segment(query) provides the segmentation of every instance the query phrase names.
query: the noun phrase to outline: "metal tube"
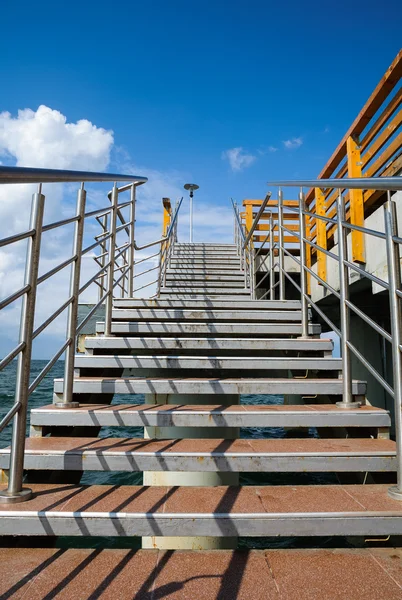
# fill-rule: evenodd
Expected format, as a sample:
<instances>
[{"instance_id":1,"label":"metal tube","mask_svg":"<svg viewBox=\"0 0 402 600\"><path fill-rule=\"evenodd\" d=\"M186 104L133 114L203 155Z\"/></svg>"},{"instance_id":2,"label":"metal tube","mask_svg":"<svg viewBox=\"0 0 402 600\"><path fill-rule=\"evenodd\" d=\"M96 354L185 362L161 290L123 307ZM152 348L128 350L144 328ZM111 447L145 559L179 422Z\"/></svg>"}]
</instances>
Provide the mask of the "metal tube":
<instances>
[{"instance_id":1,"label":"metal tube","mask_svg":"<svg viewBox=\"0 0 402 600\"><path fill-rule=\"evenodd\" d=\"M334 179L302 180L291 181L287 180L276 181L268 182L269 185L310 188L331 189L340 189L387 190L402 190L402 184L401 177L397 176L391 177L381 176L379 177L366 177L356 178Z\"/></svg>"},{"instance_id":2,"label":"metal tube","mask_svg":"<svg viewBox=\"0 0 402 600\"><path fill-rule=\"evenodd\" d=\"M269 247L270 255L270 300L274 300L274 228L273 217L271 213L269 224L270 230L270 249Z\"/></svg>"},{"instance_id":3,"label":"metal tube","mask_svg":"<svg viewBox=\"0 0 402 600\"><path fill-rule=\"evenodd\" d=\"M16 292L15 292L0 302L0 310L1 310L10 304L18 299L29 291L29 287L30 286L26 285L25 286Z\"/></svg>"},{"instance_id":4,"label":"metal tube","mask_svg":"<svg viewBox=\"0 0 402 600\"><path fill-rule=\"evenodd\" d=\"M256 216L253 221L252 225L244 242L243 246L245 247L249 242L252 238L254 231L256 228L260 219L260 218L264 211L266 207L271 196L271 195L270 191L266 196Z\"/></svg>"},{"instance_id":5,"label":"metal tube","mask_svg":"<svg viewBox=\"0 0 402 600\"><path fill-rule=\"evenodd\" d=\"M107 247L106 240L102 240L100 245L101 251L102 249L101 256L101 261L100 265L103 269L106 263ZM98 300L104 295L105 289L105 277L106 275L104 271L100 278L100 287L98 291ZM104 232L107 230L107 226L108 215L103 215L101 225Z\"/></svg>"},{"instance_id":6,"label":"metal tube","mask_svg":"<svg viewBox=\"0 0 402 600\"><path fill-rule=\"evenodd\" d=\"M73 400L74 361L76 348L76 332L78 316L78 307L80 283L80 277L82 258L83 237L84 231L84 221L86 198L86 193L83 183L77 194L77 215L79 218L75 226L73 245L73 254L77 257L71 266L70 283L70 295L73 299L72 303L69 305L68 314L66 338L71 340L66 352L65 357L63 396L63 400L55 405L61 408L75 408L79 406L79 403Z\"/></svg>"},{"instance_id":7,"label":"metal tube","mask_svg":"<svg viewBox=\"0 0 402 600\"><path fill-rule=\"evenodd\" d=\"M19 502L27 500L32 496L32 490L23 487L23 470L28 402L29 396L29 386L32 350L32 337L33 333L37 286L43 218L45 197L41 192L41 185L38 192L33 194L29 229L35 230L35 234L28 239L25 270L25 285L30 287L23 297L21 311L19 343L24 344L24 348L18 356L15 397L15 404L20 404L20 408L14 417L12 436L10 460L8 489L0 493L0 502Z\"/></svg>"},{"instance_id":8,"label":"metal tube","mask_svg":"<svg viewBox=\"0 0 402 600\"><path fill-rule=\"evenodd\" d=\"M302 325L302 333L301 337L308 337L308 304L306 299L307 293L307 273L304 267L306 266L306 244L304 240L306 236L305 207L305 197L303 192L301 189L299 196L300 205L299 220L299 226L301 238L300 243L300 277L301 299Z\"/></svg>"},{"instance_id":9,"label":"metal tube","mask_svg":"<svg viewBox=\"0 0 402 600\"><path fill-rule=\"evenodd\" d=\"M135 230L135 220L136 198L136 188L133 184L130 191L130 218L129 251L129 260L128 283L128 297L132 297L133 293L134 285L134 267L135 261L134 252Z\"/></svg>"},{"instance_id":10,"label":"metal tube","mask_svg":"<svg viewBox=\"0 0 402 600\"><path fill-rule=\"evenodd\" d=\"M194 242L193 241L193 195L191 190L190 195L190 243Z\"/></svg>"},{"instance_id":11,"label":"metal tube","mask_svg":"<svg viewBox=\"0 0 402 600\"><path fill-rule=\"evenodd\" d=\"M0 422L0 433L5 428L14 416L19 410L21 407L20 403L16 403L18 404L14 404Z\"/></svg>"},{"instance_id":12,"label":"metal tube","mask_svg":"<svg viewBox=\"0 0 402 600\"><path fill-rule=\"evenodd\" d=\"M0 239L0 247L1 247L20 241L32 236L34 233L34 231L30 230L20 234L16 234L9 237Z\"/></svg>"},{"instance_id":13,"label":"metal tube","mask_svg":"<svg viewBox=\"0 0 402 600\"><path fill-rule=\"evenodd\" d=\"M341 333L340 344L342 364L343 396L342 401L336 403L338 406L346 409L359 407L361 403L353 401L352 390L351 355L348 344L350 337L350 310L347 302L349 301L349 274L348 267L346 263L348 258L347 239L347 232L343 225L345 218L345 211L344 202L341 191L338 193L337 204L338 233L339 273L340 301L340 327Z\"/></svg>"},{"instance_id":14,"label":"metal tube","mask_svg":"<svg viewBox=\"0 0 402 600\"><path fill-rule=\"evenodd\" d=\"M278 196L278 216L279 232L278 231L279 244L279 299L284 301L285 297L285 279L284 272L285 266L284 255L283 248L284 250L283 231L283 193L281 189L279 189Z\"/></svg>"},{"instance_id":15,"label":"metal tube","mask_svg":"<svg viewBox=\"0 0 402 600\"><path fill-rule=\"evenodd\" d=\"M16 347L5 356L0 362L0 371L4 369L20 352L24 349L25 345L24 343L19 343Z\"/></svg>"},{"instance_id":16,"label":"metal tube","mask_svg":"<svg viewBox=\"0 0 402 600\"><path fill-rule=\"evenodd\" d=\"M399 244L394 241L393 237L398 235L397 215L395 202L391 200L389 191L387 203L384 206L384 213L386 240L386 244L389 280L389 296L392 343L392 359L395 413L395 428L397 459L397 484L388 490L389 495L395 499L402 500L402 381L402 356L399 348L402 342L401 302L396 292L401 284L401 276Z\"/></svg>"},{"instance_id":17,"label":"metal tube","mask_svg":"<svg viewBox=\"0 0 402 600\"><path fill-rule=\"evenodd\" d=\"M106 283L107 292L105 312L105 323L104 336L111 336L111 325L113 301L114 275L115 250L116 244L116 221L117 215L116 208L118 201L118 192L117 185L115 184L112 191L110 221L110 230L111 236L109 240L109 252L108 261L109 265L107 271L107 285Z\"/></svg>"}]
</instances>

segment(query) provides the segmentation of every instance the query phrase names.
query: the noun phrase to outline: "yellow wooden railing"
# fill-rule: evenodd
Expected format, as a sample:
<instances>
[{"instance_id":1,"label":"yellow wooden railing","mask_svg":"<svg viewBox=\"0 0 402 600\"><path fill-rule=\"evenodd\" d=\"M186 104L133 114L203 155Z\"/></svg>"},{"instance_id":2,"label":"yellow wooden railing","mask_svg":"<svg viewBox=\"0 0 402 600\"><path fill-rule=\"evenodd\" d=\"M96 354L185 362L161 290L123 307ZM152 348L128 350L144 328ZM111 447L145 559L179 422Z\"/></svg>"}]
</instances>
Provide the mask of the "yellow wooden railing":
<instances>
[{"instance_id":1,"label":"yellow wooden railing","mask_svg":"<svg viewBox=\"0 0 402 600\"><path fill-rule=\"evenodd\" d=\"M402 49L396 57L382 78L320 173L317 179L391 176L402 172L402 136L401 132L402 112ZM346 209L346 219L352 224L362 227L367 216L386 200L386 195L382 191L368 190L351 190L345 195ZM315 188L308 191L306 201L309 211L332 219L336 214L337 190ZM325 250L330 249L334 243L334 227L329 226L321 219L307 218L307 237ZM354 230L351 233L352 261L365 264L364 233ZM312 247L307 259L310 263L317 262L317 275L327 282L327 255ZM256 209L261 205L262 200L247 200L243 201L244 208L243 219L246 230L250 229ZM299 232L299 225L290 221L296 221L294 213L286 213L286 206L299 203L288 199L284 204L284 219L291 222L285 227L289 230ZM268 226L260 224L255 231L254 242L262 242L266 237L257 232L267 231ZM275 219L275 207L278 201L270 200L266 211L271 211ZM284 242L298 245L299 238L287 235Z\"/></svg>"}]
</instances>

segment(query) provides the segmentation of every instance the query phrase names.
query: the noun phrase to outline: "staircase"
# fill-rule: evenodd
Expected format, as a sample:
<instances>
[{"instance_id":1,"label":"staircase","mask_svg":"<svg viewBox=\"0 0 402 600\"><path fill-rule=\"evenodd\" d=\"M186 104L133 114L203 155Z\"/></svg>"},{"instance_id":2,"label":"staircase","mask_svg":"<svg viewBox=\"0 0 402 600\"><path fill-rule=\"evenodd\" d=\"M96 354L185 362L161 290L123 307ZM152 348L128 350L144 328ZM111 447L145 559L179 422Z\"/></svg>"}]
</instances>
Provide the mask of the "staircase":
<instances>
[{"instance_id":1,"label":"staircase","mask_svg":"<svg viewBox=\"0 0 402 600\"><path fill-rule=\"evenodd\" d=\"M332 357L332 340L320 338L320 327L310 322L308 338L302 338L300 301L251 300L235 245L221 244L175 244L159 299L114 299L111 336L104 336L104 323L97 323L96 336L85 338L85 354L75 356L74 400L80 403L75 409L46 406L31 411L31 437L26 441L25 470L47 482L31 484L36 497L26 503L0 506L1 534L27 536L118 536L223 538L254 537L388 536L402 534L402 514L399 503L387 495L388 486L376 482L377 475L396 470L396 444L389 439L390 413L368 405L346 410L336 405L342 393L341 359ZM165 485L131 486L105 485L79 486L82 471L164 473L174 478L176 473L210 474L263 473L339 473L339 483L302 485ZM203 551L195 563L190 552L183 552L179 564L193 576L200 577L200 562L206 561L209 568L236 555L221 549L219 556ZM98 438L99 429L103 427L141 427L156 434L151 438ZM256 568L244 580L249 598L290 597L263 594L245 581L258 581L263 569ZM286 577L293 577L294 565L302 565L300 556L286 550L277 551L288 564ZM255 428L286 428L290 435L255 438ZM119 403L119 395L146 394L146 404ZM365 382L354 380L352 394L364 400ZM63 379L54 380L54 402L62 401ZM128 562L139 570L149 551L144 550ZM10 449L0 450L0 469L8 469ZM327 566L341 584L344 561L337 572L335 562ZM263 593L269 577L282 577L274 566L260 586ZM194 428L195 433L181 440L177 428ZM272 404L267 395L285 395L284 404ZM344 485L343 474L357 473L354 484ZM241 403L221 401L225 397L249 396ZM373 555L355 554L366 568ZM321 549L311 559L317 564L329 551ZM251 552L250 561L257 566L260 554ZM247 430L245 438L238 438L238 427ZM306 434L312 428L318 429L320 437ZM180 396L195 395L192 401L180 401Z\"/></svg>"}]
</instances>

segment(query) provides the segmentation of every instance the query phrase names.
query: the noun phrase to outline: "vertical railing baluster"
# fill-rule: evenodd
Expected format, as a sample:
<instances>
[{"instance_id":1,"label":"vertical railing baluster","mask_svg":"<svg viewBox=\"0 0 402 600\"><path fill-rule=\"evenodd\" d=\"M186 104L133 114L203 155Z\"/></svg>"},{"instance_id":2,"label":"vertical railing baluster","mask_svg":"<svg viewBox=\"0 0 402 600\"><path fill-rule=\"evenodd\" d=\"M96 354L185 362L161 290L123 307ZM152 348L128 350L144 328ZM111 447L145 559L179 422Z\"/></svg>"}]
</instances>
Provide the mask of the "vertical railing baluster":
<instances>
[{"instance_id":1,"label":"vertical railing baluster","mask_svg":"<svg viewBox=\"0 0 402 600\"><path fill-rule=\"evenodd\" d=\"M4 503L18 503L29 499L32 495L32 490L23 487L23 471L29 391L34 320L42 231L45 196L41 192L42 185L39 185L38 192L33 194L31 207L30 228L36 232L28 238L25 268L24 285L29 287L27 291L22 298L19 343L24 345L18 357L16 380L15 403L19 405L19 411L14 415L12 434L8 488L0 493L0 501Z\"/></svg>"},{"instance_id":2,"label":"vertical railing baluster","mask_svg":"<svg viewBox=\"0 0 402 600\"><path fill-rule=\"evenodd\" d=\"M128 281L128 297L132 297L134 288L134 270L135 250L134 246L135 240L135 230L136 188L135 184L133 184L130 189L130 208L129 241L129 258Z\"/></svg>"},{"instance_id":3,"label":"vertical railing baluster","mask_svg":"<svg viewBox=\"0 0 402 600\"><path fill-rule=\"evenodd\" d=\"M348 260L347 235L347 231L343 224L345 220L345 210L344 201L341 190L339 192L337 202L338 242L338 252L340 303L340 327L341 335L340 344L342 367L342 401L335 403L342 408L358 408L362 403L353 401L352 388L351 356L351 352L348 345L350 338L350 310L347 304L349 300L349 275L348 268L345 262Z\"/></svg>"},{"instance_id":4,"label":"vertical railing baluster","mask_svg":"<svg viewBox=\"0 0 402 600\"><path fill-rule=\"evenodd\" d=\"M269 219L270 243L270 277L269 275L270 283L270 300L274 300L274 280L275 276L274 271L274 252L275 242L274 225L272 212Z\"/></svg>"},{"instance_id":5,"label":"vertical railing baluster","mask_svg":"<svg viewBox=\"0 0 402 600\"><path fill-rule=\"evenodd\" d=\"M278 232L279 254L279 299L284 301L285 297L285 279L284 270L285 268L283 234L283 194L281 189L279 189L278 196Z\"/></svg>"},{"instance_id":6,"label":"vertical railing baluster","mask_svg":"<svg viewBox=\"0 0 402 600\"><path fill-rule=\"evenodd\" d=\"M116 221L117 215L118 193L117 183L115 183L112 191L111 198L110 221L110 227L109 250L108 257L107 280L107 293L105 309L105 324L104 335L109 336L111 335L111 326L113 302L114 276L116 240Z\"/></svg>"},{"instance_id":7,"label":"vertical railing baluster","mask_svg":"<svg viewBox=\"0 0 402 600\"><path fill-rule=\"evenodd\" d=\"M388 199L384 207L387 259L389 279L389 295L390 315L392 342L392 360L395 418L395 432L397 460L396 468L397 474L397 485L389 488L388 492L391 497L395 499L402 500L402 357L401 353L402 335L402 326L401 301L397 293L401 285L400 246L393 238L398 235L398 227L397 220L396 203L392 201L390 192L388 192Z\"/></svg>"},{"instance_id":8,"label":"vertical railing baluster","mask_svg":"<svg viewBox=\"0 0 402 600\"><path fill-rule=\"evenodd\" d=\"M300 245L300 277L301 299L302 325L302 337L308 337L308 311L307 288L307 272L305 268L306 264L306 244L304 240L306 239L306 226L305 203L305 196L303 190L301 190L299 196L299 223Z\"/></svg>"},{"instance_id":9,"label":"vertical railing baluster","mask_svg":"<svg viewBox=\"0 0 402 600\"><path fill-rule=\"evenodd\" d=\"M102 272L99 278L98 299L100 301L104 294L106 289L105 286L105 272ZM106 260L107 242L105 241L100 244L101 254L100 267L102 268L106 265ZM107 231L107 215L103 215L101 225L103 230L102 232L103 236Z\"/></svg>"},{"instance_id":10,"label":"vertical railing baluster","mask_svg":"<svg viewBox=\"0 0 402 600\"><path fill-rule=\"evenodd\" d=\"M69 342L65 356L63 397L62 401L55 404L61 408L67 408L78 407L79 403L73 401L74 363L76 348L76 334L78 315L79 289L82 258L82 251L84 228L86 197L86 192L82 183L77 195L77 203L76 214L78 218L75 224L73 243L73 255L75 259L71 266L70 279L70 296L73 300L69 307L67 322L67 339Z\"/></svg>"}]
</instances>

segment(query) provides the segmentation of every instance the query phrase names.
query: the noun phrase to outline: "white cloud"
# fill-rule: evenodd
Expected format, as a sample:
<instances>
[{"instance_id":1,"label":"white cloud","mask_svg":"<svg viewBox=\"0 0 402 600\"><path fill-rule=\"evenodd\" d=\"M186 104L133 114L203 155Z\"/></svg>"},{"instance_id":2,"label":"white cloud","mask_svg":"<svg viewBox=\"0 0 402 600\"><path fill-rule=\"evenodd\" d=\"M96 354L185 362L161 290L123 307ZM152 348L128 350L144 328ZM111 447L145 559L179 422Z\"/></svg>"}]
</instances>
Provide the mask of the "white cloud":
<instances>
[{"instance_id":1,"label":"white cloud","mask_svg":"<svg viewBox=\"0 0 402 600\"><path fill-rule=\"evenodd\" d=\"M256 156L246 153L243 149L243 147L236 147L222 152L221 158L224 160L228 160L232 171L240 171L250 166L256 160Z\"/></svg>"},{"instance_id":2,"label":"white cloud","mask_svg":"<svg viewBox=\"0 0 402 600\"><path fill-rule=\"evenodd\" d=\"M285 148L290 150L294 149L298 149L303 143L303 139L300 137L296 137L283 141L283 144Z\"/></svg>"},{"instance_id":3,"label":"white cloud","mask_svg":"<svg viewBox=\"0 0 402 600\"><path fill-rule=\"evenodd\" d=\"M18 166L42 167L47 168L91 170L104 170L109 163L110 151L113 141L113 132L97 127L84 118L74 123L68 123L66 117L61 113L41 104L36 112L30 109L18 110L18 117L14 117L8 112L0 112L0 154L15 157Z\"/></svg>"}]
</instances>

